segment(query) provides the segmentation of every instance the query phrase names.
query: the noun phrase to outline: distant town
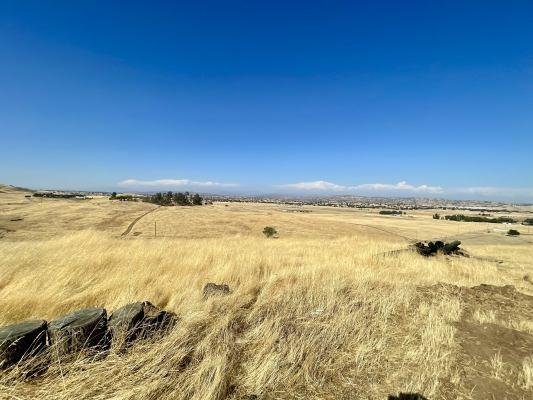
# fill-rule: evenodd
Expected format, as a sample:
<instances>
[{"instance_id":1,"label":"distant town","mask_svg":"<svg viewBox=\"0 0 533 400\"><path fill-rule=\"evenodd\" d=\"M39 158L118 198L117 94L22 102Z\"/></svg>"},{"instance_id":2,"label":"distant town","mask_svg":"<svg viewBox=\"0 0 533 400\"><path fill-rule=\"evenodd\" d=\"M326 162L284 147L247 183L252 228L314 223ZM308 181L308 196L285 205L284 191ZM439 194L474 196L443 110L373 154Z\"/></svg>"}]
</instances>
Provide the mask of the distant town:
<instances>
[{"instance_id":1,"label":"distant town","mask_svg":"<svg viewBox=\"0 0 533 400\"><path fill-rule=\"evenodd\" d=\"M380 209L407 210L433 209L454 210L462 210L480 212L518 212L521 207L533 206L530 204L516 204L493 201L471 200L458 200L410 197L373 197L346 195L302 196L278 195L226 195L201 193L204 202L208 204L216 202L257 203L264 203L294 206L323 206L345 208ZM117 196L117 192L91 191L73 191L39 190L32 193L34 197L55 198L69 198L81 200L98 196L112 196L113 192ZM154 193L137 193L127 192L118 194L117 200L128 201L145 201Z\"/></svg>"}]
</instances>

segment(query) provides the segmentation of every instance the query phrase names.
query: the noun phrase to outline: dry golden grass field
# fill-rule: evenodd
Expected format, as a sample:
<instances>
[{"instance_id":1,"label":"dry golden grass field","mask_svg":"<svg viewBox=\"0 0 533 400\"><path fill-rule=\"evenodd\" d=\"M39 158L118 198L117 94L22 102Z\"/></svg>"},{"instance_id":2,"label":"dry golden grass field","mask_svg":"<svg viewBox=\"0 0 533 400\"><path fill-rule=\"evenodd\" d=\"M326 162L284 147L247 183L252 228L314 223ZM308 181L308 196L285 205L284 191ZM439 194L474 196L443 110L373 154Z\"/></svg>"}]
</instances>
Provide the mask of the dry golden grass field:
<instances>
[{"instance_id":1,"label":"dry golden grass field","mask_svg":"<svg viewBox=\"0 0 533 400\"><path fill-rule=\"evenodd\" d=\"M0 187L0 326L32 318L50 319L83 307L104 306L109 312L131 301L148 300L179 315L180 321L167 335L137 344L125 354L112 350L105 357L79 358L73 363L54 362L42 376L27 381L20 376L24 365L0 373L0 399L244 399L256 394L257 399L384 399L401 391L419 393L430 399L533 399L533 235L522 225L520 238L504 236L504 225L433 220L431 211L413 211L397 218L366 210L308 207L309 213L290 212L291 206L233 203L194 207L157 207L151 204L109 201L106 197L83 200L38 199L12 187ZM426 258L412 252L386 253L405 248L417 239L459 239L470 257L442 256ZM201 290L207 282L228 283L232 292L228 296L203 299ZM265 225L275 226L280 237L268 240L260 233ZM529 216L528 208L512 216Z\"/></svg>"}]
</instances>

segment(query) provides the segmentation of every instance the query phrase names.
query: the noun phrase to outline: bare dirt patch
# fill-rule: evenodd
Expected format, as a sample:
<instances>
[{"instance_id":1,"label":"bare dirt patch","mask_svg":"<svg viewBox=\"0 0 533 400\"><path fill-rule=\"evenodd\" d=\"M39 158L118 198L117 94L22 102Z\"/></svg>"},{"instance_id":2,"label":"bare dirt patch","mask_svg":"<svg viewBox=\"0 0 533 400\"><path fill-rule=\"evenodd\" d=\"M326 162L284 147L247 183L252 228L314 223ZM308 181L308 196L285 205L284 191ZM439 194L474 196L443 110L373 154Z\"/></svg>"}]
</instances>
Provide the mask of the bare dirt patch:
<instances>
[{"instance_id":1,"label":"bare dirt patch","mask_svg":"<svg viewBox=\"0 0 533 400\"><path fill-rule=\"evenodd\" d=\"M531 391L526 391L521 383L521 376L523 368L523 362L530 356L533 349L533 335L508 328L498 324L490 323L481 324L473 322L461 321L455 325L457 329L456 336L462 349L460 361L463 366L463 380L466 390L471 393L472 399L524 399L531 395Z\"/></svg>"},{"instance_id":2,"label":"bare dirt patch","mask_svg":"<svg viewBox=\"0 0 533 400\"><path fill-rule=\"evenodd\" d=\"M531 389L527 387L524 366L533 353L533 335L527 331L528 323L533 322L533 297L519 292L512 285L496 286L483 284L471 288L445 284L439 284L434 286L418 289L424 294L438 296L450 296L458 298L462 304L462 314L460 320L452 324L455 328L455 339L460 348L457 357L458 372L461 383L461 392L473 399L522 399L531 398Z\"/></svg>"}]
</instances>

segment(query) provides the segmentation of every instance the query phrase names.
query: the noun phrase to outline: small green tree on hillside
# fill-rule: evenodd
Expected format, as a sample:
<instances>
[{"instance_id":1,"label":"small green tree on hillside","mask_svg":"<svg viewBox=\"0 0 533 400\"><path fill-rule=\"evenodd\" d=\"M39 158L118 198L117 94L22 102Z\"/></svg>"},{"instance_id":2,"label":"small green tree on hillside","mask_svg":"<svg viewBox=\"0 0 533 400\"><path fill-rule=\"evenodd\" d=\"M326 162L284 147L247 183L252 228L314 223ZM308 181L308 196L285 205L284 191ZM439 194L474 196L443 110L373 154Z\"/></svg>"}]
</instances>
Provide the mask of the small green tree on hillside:
<instances>
[{"instance_id":1,"label":"small green tree on hillside","mask_svg":"<svg viewBox=\"0 0 533 400\"><path fill-rule=\"evenodd\" d=\"M520 235L520 232L514 229L509 229L507 233L510 236L516 236Z\"/></svg>"},{"instance_id":2,"label":"small green tree on hillside","mask_svg":"<svg viewBox=\"0 0 533 400\"><path fill-rule=\"evenodd\" d=\"M436 212L433 216L433 219L438 219L436 220L440 219L440 215L437 213Z\"/></svg>"},{"instance_id":3,"label":"small green tree on hillside","mask_svg":"<svg viewBox=\"0 0 533 400\"><path fill-rule=\"evenodd\" d=\"M264 228L262 232L267 238L270 238L277 234L277 230L273 227L268 226Z\"/></svg>"}]
</instances>

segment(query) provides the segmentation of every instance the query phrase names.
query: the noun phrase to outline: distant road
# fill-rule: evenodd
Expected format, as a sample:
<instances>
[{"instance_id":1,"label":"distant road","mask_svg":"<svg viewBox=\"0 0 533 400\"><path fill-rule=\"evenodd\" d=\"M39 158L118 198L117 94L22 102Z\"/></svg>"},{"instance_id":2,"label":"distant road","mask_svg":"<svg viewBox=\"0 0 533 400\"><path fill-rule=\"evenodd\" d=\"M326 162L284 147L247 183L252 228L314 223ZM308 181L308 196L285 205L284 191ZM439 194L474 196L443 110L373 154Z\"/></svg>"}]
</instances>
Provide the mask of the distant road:
<instances>
[{"instance_id":1,"label":"distant road","mask_svg":"<svg viewBox=\"0 0 533 400\"><path fill-rule=\"evenodd\" d=\"M125 236L129 234L137 222L144 217L150 213L156 210L162 206L159 206L143 214L136 218L131 222L127 228L121 235L121 236Z\"/></svg>"}]
</instances>

